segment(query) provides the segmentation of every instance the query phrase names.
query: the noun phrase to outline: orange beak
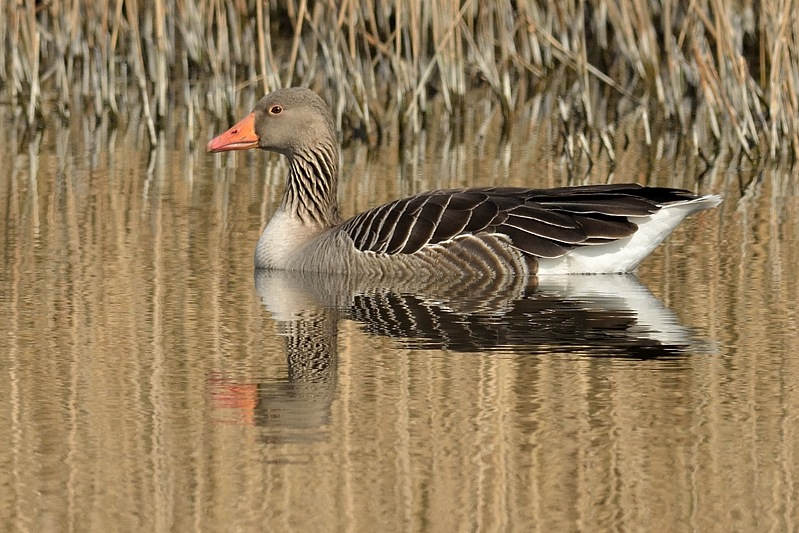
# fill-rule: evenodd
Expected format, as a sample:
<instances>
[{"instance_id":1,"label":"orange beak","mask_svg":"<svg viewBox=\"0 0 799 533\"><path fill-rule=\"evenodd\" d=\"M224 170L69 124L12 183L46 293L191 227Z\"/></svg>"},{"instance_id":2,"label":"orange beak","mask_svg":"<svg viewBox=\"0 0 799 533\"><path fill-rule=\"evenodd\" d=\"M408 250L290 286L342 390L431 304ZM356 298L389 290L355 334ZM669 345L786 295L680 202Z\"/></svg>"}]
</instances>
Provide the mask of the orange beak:
<instances>
[{"instance_id":1,"label":"orange beak","mask_svg":"<svg viewBox=\"0 0 799 533\"><path fill-rule=\"evenodd\" d=\"M255 123L255 112L249 114L228 130L220 135L212 139L207 145L207 152L219 152L237 150L245 150L258 147L259 138L254 129Z\"/></svg>"}]
</instances>

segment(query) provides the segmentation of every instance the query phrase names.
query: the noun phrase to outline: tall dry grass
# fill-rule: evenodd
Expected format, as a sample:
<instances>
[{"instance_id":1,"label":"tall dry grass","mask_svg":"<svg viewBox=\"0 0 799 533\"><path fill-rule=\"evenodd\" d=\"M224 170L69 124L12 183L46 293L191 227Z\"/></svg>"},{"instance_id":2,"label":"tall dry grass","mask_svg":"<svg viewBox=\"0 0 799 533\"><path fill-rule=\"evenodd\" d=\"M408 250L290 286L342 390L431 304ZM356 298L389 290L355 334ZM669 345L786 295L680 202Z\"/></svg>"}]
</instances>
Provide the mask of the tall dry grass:
<instances>
[{"instance_id":1,"label":"tall dry grass","mask_svg":"<svg viewBox=\"0 0 799 533\"><path fill-rule=\"evenodd\" d=\"M385 128L398 125L403 136L417 134L430 119L434 101L457 123L467 93L480 88L507 129L526 107L561 121L565 137L577 150L590 144L585 137L601 139L609 151L615 123L633 116L642 126L647 142L664 129L681 130L694 149L711 153L721 147L738 149L751 158L799 152L799 16L792 0L733 1L567 0L557 2L457 0L426 2L406 0L277 1L165 0L62 1L4 0L0 21L0 88L4 102L22 110L27 125L36 126L76 112L117 117L134 109L147 126L152 144L157 142L157 131L174 112L187 112L192 126L208 112L217 120L228 122L264 92L285 85L307 85L325 94L343 130L378 143Z\"/></svg>"}]
</instances>

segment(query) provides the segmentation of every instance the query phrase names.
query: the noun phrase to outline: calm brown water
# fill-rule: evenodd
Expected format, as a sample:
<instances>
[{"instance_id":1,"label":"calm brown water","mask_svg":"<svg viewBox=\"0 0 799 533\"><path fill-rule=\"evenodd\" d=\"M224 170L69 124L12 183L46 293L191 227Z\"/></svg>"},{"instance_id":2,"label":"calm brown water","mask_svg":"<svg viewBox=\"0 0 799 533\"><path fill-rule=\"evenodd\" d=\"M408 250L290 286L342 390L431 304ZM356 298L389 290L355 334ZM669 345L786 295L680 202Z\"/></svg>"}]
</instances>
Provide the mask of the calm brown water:
<instances>
[{"instance_id":1,"label":"calm brown water","mask_svg":"<svg viewBox=\"0 0 799 533\"><path fill-rule=\"evenodd\" d=\"M727 199L719 209L691 219L631 277L592 277L543 281L537 287L359 288L340 279L253 274L252 253L260 231L280 198L284 163L261 154L213 157L190 151L178 125L151 157L143 130L124 126L118 131L78 122L35 139L17 138L11 117L3 116L0 180L0 425L0 530L13 531L792 531L799 529L799 286L799 177L786 167L754 173L721 158L703 175L701 192L722 192ZM509 145L467 134L460 144L431 136L412 149L385 148L372 154L359 145L345 150L342 201L345 215L421 189L498 183L541 187L568 184L568 165L545 147L559 132L517 129ZM705 164L665 148L656 159L633 142L619 157L613 180L691 187ZM587 182L607 179L608 162L597 161Z\"/></svg>"}]
</instances>

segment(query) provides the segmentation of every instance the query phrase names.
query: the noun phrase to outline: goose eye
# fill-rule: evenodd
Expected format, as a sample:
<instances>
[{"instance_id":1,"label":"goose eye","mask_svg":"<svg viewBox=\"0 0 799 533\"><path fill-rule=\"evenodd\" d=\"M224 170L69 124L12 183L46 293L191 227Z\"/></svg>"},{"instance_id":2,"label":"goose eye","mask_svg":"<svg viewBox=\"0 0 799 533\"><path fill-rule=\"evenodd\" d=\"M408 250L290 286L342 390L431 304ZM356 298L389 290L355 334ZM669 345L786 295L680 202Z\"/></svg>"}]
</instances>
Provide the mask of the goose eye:
<instances>
[{"instance_id":1,"label":"goose eye","mask_svg":"<svg viewBox=\"0 0 799 533\"><path fill-rule=\"evenodd\" d=\"M283 109L280 105L273 105L269 110L270 114L275 115L282 113Z\"/></svg>"}]
</instances>

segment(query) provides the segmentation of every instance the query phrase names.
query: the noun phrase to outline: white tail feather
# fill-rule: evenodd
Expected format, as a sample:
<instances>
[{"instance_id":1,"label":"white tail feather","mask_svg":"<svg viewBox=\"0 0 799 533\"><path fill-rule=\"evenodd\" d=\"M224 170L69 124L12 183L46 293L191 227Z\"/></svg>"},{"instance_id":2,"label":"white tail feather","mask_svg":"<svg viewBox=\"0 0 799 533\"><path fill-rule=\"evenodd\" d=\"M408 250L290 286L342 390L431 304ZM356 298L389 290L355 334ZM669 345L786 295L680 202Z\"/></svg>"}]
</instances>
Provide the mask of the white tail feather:
<instances>
[{"instance_id":1,"label":"white tail feather","mask_svg":"<svg viewBox=\"0 0 799 533\"><path fill-rule=\"evenodd\" d=\"M578 247L564 256L553 259L538 259L538 275L620 273L633 271L645 257L651 253L679 224L683 219L693 213L717 206L723 199L718 195L708 195L691 200L666 204L655 214L644 217L629 217L630 221L638 225L637 231L630 237L618 240L607 244Z\"/></svg>"}]
</instances>

